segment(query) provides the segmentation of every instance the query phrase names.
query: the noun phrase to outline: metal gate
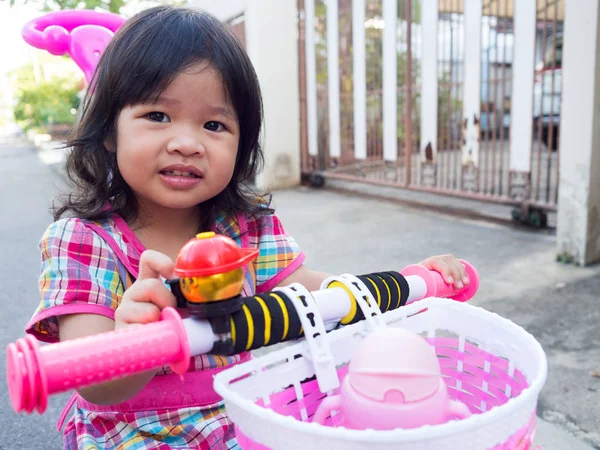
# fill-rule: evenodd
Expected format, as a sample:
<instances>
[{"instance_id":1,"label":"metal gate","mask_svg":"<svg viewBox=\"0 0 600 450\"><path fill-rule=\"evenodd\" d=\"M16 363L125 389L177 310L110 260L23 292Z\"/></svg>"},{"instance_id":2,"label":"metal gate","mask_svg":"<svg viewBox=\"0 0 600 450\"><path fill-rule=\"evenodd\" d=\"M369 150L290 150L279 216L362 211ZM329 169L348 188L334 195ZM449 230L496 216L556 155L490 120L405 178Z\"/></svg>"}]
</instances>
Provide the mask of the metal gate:
<instances>
[{"instance_id":1,"label":"metal gate","mask_svg":"<svg viewBox=\"0 0 600 450\"><path fill-rule=\"evenodd\" d=\"M564 0L537 0L536 41L536 60L534 84L534 137L532 154L531 197L535 202L556 205L558 193L559 165L559 140L561 105L562 71L562 51L564 15Z\"/></svg>"},{"instance_id":2,"label":"metal gate","mask_svg":"<svg viewBox=\"0 0 600 450\"><path fill-rule=\"evenodd\" d=\"M557 201L561 71L564 0L468 0L299 0L299 39L302 136L302 172L317 184L327 177L396 186L410 189L479 199L513 205L532 205L545 210L555 210Z\"/></svg>"}]
</instances>

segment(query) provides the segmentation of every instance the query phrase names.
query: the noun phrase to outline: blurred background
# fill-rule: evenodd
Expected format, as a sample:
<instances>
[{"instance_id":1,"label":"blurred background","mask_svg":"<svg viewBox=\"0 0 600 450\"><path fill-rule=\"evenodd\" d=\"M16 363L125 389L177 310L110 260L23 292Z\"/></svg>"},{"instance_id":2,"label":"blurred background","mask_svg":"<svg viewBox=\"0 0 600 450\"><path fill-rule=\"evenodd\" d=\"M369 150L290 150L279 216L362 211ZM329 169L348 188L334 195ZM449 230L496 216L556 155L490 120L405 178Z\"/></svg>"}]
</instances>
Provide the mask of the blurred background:
<instances>
[{"instance_id":1,"label":"blurred background","mask_svg":"<svg viewBox=\"0 0 600 450\"><path fill-rule=\"evenodd\" d=\"M545 449L600 449L600 296L600 122L600 7L597 0L238 0L182 0L178 4L209 11L230 27L248 52L261 83L265 112L263 139L266 167L252 182L257 188L274 190L277 209L285 225L309 256L311 266L325 271L365 273L413 263L433 254L453 253L468 259L481 271L482 286L475 302L527 328L543 345L549 357L550 375L538 407L539 424L538 443ZM0 332L1 347L23 335L23 328L37 304L38 239L52 219L48 211L56 194L67 189L62 165L69 150L63 145L74 124L87 85L82 71L68 55L57 56L27 44L20 33L27 22L53 11L83 9L112 12L127 18L162 1L114 0L0 0L0 246L1 304L5 305ZM57 395L45 417L14 415L0 379L0 410L9 412L0 419L0 448L60 448L60 436L51 429L66 399Z\"/></svg>"},{"instance_id":2,"label":"blurred background","mask_svg":"<svg viewBox=\"0 0 600 450\"><path fill-rule=\"evenodd\" d=\"M590 116L578 107L576 98L585 92L575 76L567 87L575 110L569 114L564 105L563 42L565 23L565 0L469 0L324 0L269 2L253 0L181 0L180 4L205 9L229 25L246 48L260 77L265 99L267 169L254 181L261 187L289 187L304 182L321 187L325 180L366 182L373 185L403 188L399 194L422 203L431 201L419 194L432 193L468 201L448 203L458 208L474 199L473 208L486 215L544 228L557 226L557 209L561 174L561 148L567 146L570 156L588 138L575 129L563 136L561 118L578 123L577 115ZM47 150L54 150L71 129L85 86L82 73L68 56L58 57L27 45L18 35L24 23L44 12L80 8L110 11L127 17L160 1L3 0L0 4L0 38L6 43L0 50L0 134L24 134ZM583 70L590 46L573 43L571 62L573 75ZM563 254L570 260L580 259L567 241ZM47 161L60 162L65 152L44 154ZM591 34L581 44L590 44Z\"/></svg>"}]
</instances>

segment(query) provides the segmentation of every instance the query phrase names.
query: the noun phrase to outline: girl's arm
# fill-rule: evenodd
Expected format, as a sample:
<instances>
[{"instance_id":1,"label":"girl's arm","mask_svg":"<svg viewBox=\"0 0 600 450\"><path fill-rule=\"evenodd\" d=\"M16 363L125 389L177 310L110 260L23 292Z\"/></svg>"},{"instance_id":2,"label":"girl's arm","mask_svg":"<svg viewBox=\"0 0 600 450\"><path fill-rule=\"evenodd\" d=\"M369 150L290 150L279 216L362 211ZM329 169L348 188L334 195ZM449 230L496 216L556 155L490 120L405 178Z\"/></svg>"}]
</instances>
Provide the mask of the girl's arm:
<instances>
[{"instance_id":1,"label":"girl's arm","mask_svg":"<svg viewBox=\"0 0 600 450\"><path fill-rule=\"evenodd\" d=\"M136 281L126 290L116 311L114 321L104 316L93 314L80 314L66 315L59 318L59 326L60 340L62 341L118 329L157 321L160 317L161 310L167 306L176 307L175 297L163 283L160 277L172 278L174 265L172 260L165 255L155 251L147 250L141 256L139 266L139 275ZM83 398L91 403L103 405L117 404L130 399L144 388L154 375L155 371L134 375L109 382L80 389L78 391Z\"/></svg>"},{"instance_id":2,"label":"girl's arm","mask_svg":"<svg viewBox=\"0 0 600 450\"><path fill-rule=\"evenodd\" d=\"M124 378L105 383L78 389L78 393L88 402L100 405L107 405L120 403L129 399L141 391L152 378L155 371L138 374ZM60 340L64 341L77 338L115 330L115 322L107 317L95 314L71 314L71 315L58 316Z\"/></svg>"},{"instance_id":3,"label":"girl's arm","mask_svg":"<svg viewBox=\"0 0 600 450\"><path fill-rule=\"evenodd\" d=\"M457 258L452 255L440 255L428 258L420 263L429 269L435 270L441 273L446 281L455 285L459 289L470 282L466 274L466 270ZM331 275L323 272L314 271L303 265L301 266L277 285L284 287L296 282L302 284L310 291L314 291L319 290L322 282Z\"/></svg>"},{"instance_id":4,"label":"girl's arm","mask_svg":"<svg viewBox=\"0 0 600 450\"><path fill-rule=\"evenodd\" d=\"M323 281L332 275L322 272L315 271L303 265L302 265L277 285L280 287L284 287L294 283L300 283L310 291L314 291L319 290Z\"/></svg>"}]
</instances>

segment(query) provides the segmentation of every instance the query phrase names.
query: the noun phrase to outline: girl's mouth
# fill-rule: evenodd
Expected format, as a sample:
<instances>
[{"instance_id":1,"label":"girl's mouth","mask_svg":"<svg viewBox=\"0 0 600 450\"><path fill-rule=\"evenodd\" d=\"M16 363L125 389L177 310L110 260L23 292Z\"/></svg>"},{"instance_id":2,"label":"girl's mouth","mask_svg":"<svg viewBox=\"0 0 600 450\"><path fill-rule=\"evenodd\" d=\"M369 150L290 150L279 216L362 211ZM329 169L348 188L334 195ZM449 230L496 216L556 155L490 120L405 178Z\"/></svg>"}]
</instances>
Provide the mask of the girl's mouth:
<instances>
[{"instance_id":1,"label":"girl's mouth","mask_svg":"<svg viewBox=\"0 0 600 450\"><path fill-rule=\"evenodd\" d=\"M170 189L179 190L186 190L191 189L202 183L204 178L200 175L185 171L171 170L159 172L159 176L164 185Z\"/></svg>"},{"instance_id":2,"label":"girl's mouth","mask_svg":"<svg viewBox=\"0 0 600 450\"><path fill-rule=\"evenodd\" d=\"M163 175L170 177L178 177L197 178L201 178L201 177L193 173L184 171L176 170L167 170L159 172Z\"/></svg>"}]
</instances>

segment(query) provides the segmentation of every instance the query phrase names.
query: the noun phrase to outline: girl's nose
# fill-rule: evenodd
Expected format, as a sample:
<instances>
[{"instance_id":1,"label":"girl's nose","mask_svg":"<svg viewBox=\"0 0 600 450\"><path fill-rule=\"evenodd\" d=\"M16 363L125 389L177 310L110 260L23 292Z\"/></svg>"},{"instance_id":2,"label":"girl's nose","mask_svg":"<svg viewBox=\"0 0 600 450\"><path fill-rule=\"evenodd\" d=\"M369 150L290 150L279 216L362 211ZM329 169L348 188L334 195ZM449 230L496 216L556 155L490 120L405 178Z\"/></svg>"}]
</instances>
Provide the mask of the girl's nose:
<instances>
[{"instance_id":1,"label":"girl's nose","mask_svg":"<svg viewBox=\"0 0 600 450\"><path fill-rule=\"evenodd\" d=\"M167 152L172 153L177 152L185 156L203 155L205 151L200 139L191 132L186 132L182 133L179 133L170 140L167 147Z\"/></svg>"}]
</instances>

